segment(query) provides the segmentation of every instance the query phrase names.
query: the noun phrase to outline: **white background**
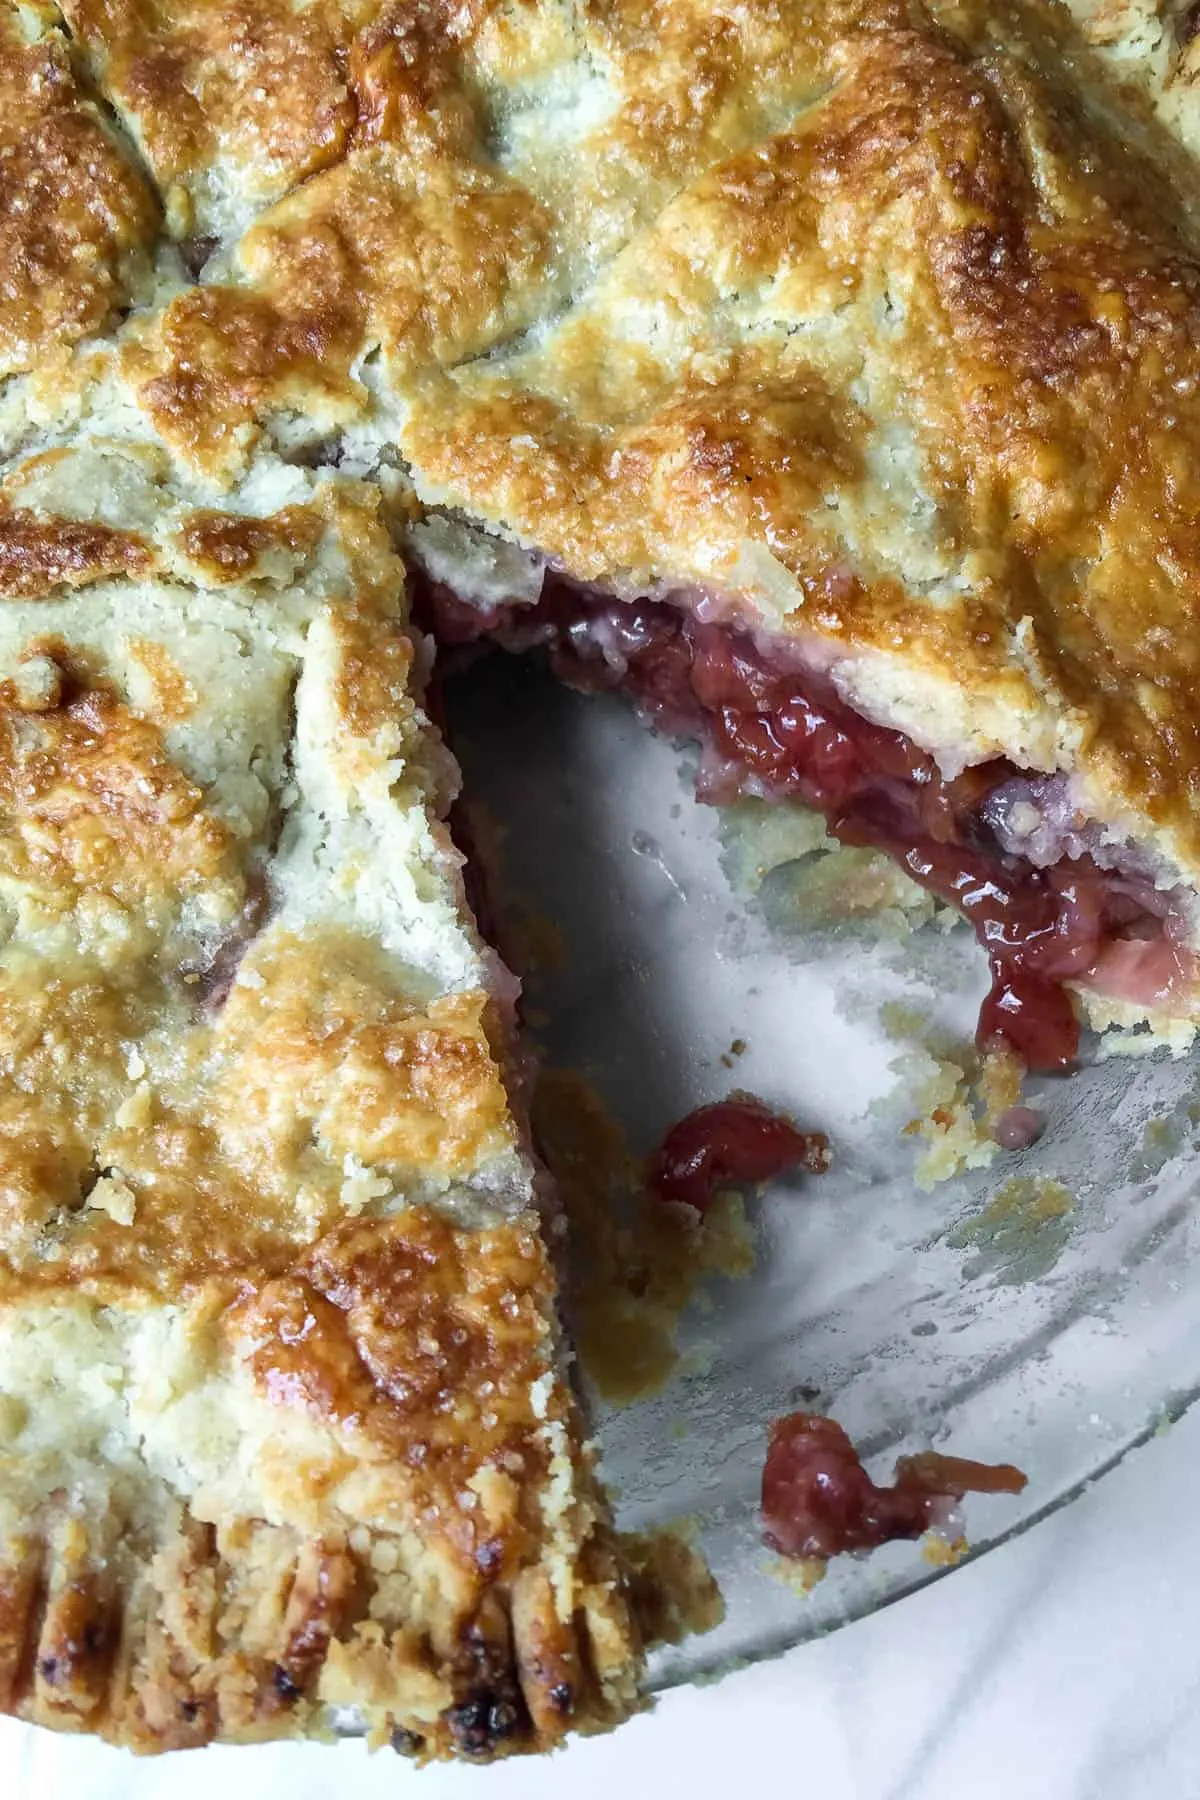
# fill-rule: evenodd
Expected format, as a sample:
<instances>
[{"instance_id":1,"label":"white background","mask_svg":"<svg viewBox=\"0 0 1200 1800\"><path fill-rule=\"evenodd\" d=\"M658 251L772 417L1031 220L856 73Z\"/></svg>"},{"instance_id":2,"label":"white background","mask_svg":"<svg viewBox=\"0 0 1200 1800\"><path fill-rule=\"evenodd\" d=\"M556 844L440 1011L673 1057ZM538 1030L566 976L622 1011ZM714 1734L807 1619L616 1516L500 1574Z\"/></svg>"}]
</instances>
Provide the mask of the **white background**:
<instances>
[{"instance_id":1,"label":"white background","mask_svg":"<svg viewBox=\"0 0 1200 1800\"><path fill-rule=\"evenodd\" d=\"M520 1759L491 1769L412 1769L388 1752L369 1757L358 1745L208 1750L148 1762L0 1721L0 1800L363 1800L410 1794L418 1800L568 1800L693 1800L710 1794L748 1800L1086 1800L1200 1800L1200 1416L1194 1414L1139 1452L1075 1504L1008 1545L891 1608L762 1668L747 1670L711 1688L674 1693L613 1737L580 1743L537 1765Z\"/></svg>"}]
</instances>

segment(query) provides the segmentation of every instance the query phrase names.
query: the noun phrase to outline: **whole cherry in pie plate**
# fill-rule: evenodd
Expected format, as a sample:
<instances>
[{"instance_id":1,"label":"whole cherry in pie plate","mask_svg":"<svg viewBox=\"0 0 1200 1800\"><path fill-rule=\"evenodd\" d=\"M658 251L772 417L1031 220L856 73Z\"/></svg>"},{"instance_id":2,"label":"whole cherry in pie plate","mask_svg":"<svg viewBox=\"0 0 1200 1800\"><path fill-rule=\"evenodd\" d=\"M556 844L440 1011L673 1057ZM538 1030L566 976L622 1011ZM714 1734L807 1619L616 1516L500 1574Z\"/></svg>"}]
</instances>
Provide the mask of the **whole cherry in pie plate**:
<instances>
[{"instance_id":1,"label":"whole cherry in pie plate","mask_svg":"<svg viewBox=\"0 0 1200 1800\"><path fill-rule=\"evenodd\" d=\"M716 1174L748 1174L749 1269L711 1268L675 1321L671 1360L637 1394L613 1400L584 1377L620 1528L641 1534L684 1522L721 1588L725 1615L714 1627L652 1652L650 1685L661 1688L773 1654L906 1595L1061 1507L1184 1409L1200 1386L1200 1221L1196 1204L1200 1085L1195 1057L1109 1055L1085 1032L1079 1062L1067 1072L1028 1078L1016 1106L973 1137L963 1122L983 1114L968 1054L989 971L967 927L926 911L829 903L840 882L869 878L863 861L821 871L804 818L764 809L747 836L737 811L697 803L690 751L643 729L621 699L569 692L530 659L491 655L447 684L452 739L494 852L483 856L506 911L540 927L523 933L526 1025L544 1069L572 1072L672 1203L708 1204ZM740 1147L688 1141L688 1116L744 1092L801 1129L799 1145L760 1121ZM859 1532L828 1541L795 1504L816 1453L825 1496L852 1506ZM790 1160L792 1169L758 1185L755 1165ZM792 829L799 854L779 852ZM574 1258L592 1253L576 1232Z\"/></svg>"}]
</instances>

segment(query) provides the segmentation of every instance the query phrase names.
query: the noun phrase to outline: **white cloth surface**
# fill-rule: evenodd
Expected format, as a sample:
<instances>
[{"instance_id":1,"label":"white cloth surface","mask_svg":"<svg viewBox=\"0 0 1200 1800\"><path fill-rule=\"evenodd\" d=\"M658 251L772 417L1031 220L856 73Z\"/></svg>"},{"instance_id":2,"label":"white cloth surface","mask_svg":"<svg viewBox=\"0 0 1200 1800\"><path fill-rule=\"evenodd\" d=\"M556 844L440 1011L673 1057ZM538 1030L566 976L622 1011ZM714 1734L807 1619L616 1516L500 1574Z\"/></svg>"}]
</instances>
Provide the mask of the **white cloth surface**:
<instances>
[{"instance_id":1,"label":"white cloth surface","mask_svg":"<svg viewBox=\"0 0 1200 1800\"><path fill-rule=\"evenodd\" d=\"M763 1794L825 1800L1200 1800L1200 1414L1195 1413L1138 1452L1072 1505L1019 1538L892 1607L774 1662L741 1672L712 1687L674 1692L613 1737L583 1742L537 1765L519 1759L491 1769L433 1768L417 1773L389 1752L370 1756L357 1744L214 1749L147 1761L0 1720L0 1800L367 1800L411 1794L417 1800L684 1800Z\"/></svg>"}]
</instances>

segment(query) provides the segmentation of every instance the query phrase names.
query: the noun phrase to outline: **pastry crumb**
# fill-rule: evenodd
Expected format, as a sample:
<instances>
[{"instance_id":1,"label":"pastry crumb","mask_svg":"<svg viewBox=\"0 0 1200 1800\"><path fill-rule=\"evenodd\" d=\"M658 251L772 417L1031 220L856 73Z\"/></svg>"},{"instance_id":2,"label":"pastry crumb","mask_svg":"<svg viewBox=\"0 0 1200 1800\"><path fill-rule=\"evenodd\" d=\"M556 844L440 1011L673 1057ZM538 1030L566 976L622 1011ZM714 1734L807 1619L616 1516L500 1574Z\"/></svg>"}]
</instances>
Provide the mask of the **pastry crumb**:
<instances>
[{"instance_id":1,"label":"pastry crumb","mask_svg":"<svg viewBox=\"0 0 1200 1800\"><path fill-rule=\"evenodd\" d=\"M726 1609L722 1593L697 1543L697 1526L692 1519L681 1519L647 1533L620 1534L619 1543L630 1584L632 1608L646 1647L662 1644L679 1644L686 1636L706 1633L724 1620Z\"/></svg>"},{"instance_id":2,"label":"pastry crumb","mask_svg":"<svg viewBox=\"0 0 1200 1800\"><path fill-rule=\"evenodd\" d=\"M136 1197L131 1187L117 1176L109 1175L97 1180L87 1196L87 1207L106 1213L117 1225L128 1226L133 1223L136 1210Z\"/></svg>"},{"instance_id":3,"label":"pastry crumb","mask_svg":"<svg viewBox=\"0 0 1200 1800\"><path fill-rule=\"evenodd\" d=\"M1001 1150L995 1135L997 1123L1020 1099L1025 1068L1019 1057L1005 1046L979 1055L971 1045L948 1045L931 1026L925 1013L908 1002L886 1001L879 1009L879 1018L888 1037L905 1045L905 1053L889 1065L900 1081L908 1115L900 1129L902 1136L920 1141L921 1151L914 1174L915 1184L925 1192L966 1171L989 1166ZM874 1113L893 1113L898 1100L894 1095L875 1105Z\"/></svg>"},{"instance_id":4,"label":"pastry crumb","mask_svg":"<svg viewBox=\"0 0 1200 1800\"><path fill-rule=\"evenodd\" d=\"M936 1567L953 1567L963 1560L970 1550L967 1539L960 1535L951 1539L932 1531L922 1540L922 1555L925 1561Z\"/></svg>"},{"instance_id":5,"label":"pastry crumb","mask_svg":"<svg viewBox=\"0 0 1200 1800\"><path fill-rule=\"evenodd\" d=\"M802 1598L807 1597L824 1578L828 1568L828 1560L818 1557L778 1557L769 1559L765 1565L766 1572Z\"/></svg>"},{"instance_id":6,"label":"pastry crumb","mask_svg":"<svg viewBox=\"0 0 1200 1800\"><path fill-rule=\"evenodd\" d=\"M969 1169L988 1166L998 1153L998 1146L977 1110L968 1073L960 1063L918 1050L923 1061L917 1069L914 1083L914 1060L911 1052L890 1066L907 1078L914 1114L903 1128L903 1134L920 1140L923 1147L913 1175L917 1186L925 1191Z\"/></svg>"},{"instance_id":7,"label":"pastry crumb","mask_svg":"<svg viewBox=\"0 0 1200 1800\"><path fill-rule=\"evenodd\" d=\"M573 1322L576 1347L582 1367L605 1399L622 1405L660 1391L679 1368L677 1332L681 1315L710 1277L745 1278L756 1264L756 1238L741 1192L719 1190L703 1217L693 1207L654 1200L645 1193L641 1170L620 1129L593 1086L574 1070L542 1069L535 1091L533 1109L536 1136L567 1211L574 1242Z\"/></svg>"}]
</instances>

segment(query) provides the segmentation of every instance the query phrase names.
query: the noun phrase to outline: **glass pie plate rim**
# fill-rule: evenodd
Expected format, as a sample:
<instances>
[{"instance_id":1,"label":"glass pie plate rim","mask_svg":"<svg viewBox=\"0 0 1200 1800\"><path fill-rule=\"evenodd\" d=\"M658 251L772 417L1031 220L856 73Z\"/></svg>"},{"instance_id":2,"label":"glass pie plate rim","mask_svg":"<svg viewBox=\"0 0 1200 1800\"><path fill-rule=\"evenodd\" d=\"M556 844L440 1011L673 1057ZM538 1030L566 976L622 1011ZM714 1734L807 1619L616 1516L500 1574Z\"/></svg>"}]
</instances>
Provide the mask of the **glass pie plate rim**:
<instances>
[{"instance_id":1,"label":"glass pie plate rim","mask_svg":"<svg viewBox=\"0 0 1200 1800\"><path fill-rule=\"evenodd\" d=\"M1066 1509L1168 1427L1178 1423L1200 1397L1199 1382L1185 1393L1173 1396L1169 1414L1151 1420L1096 1468L995 1534L969 1544L951 1559L915 1567L908 1577L899 1579L882 1594L862 1596L861 1600L842 1609L835 1623L812 1629L798 1623L756 1643L753 1648L705 1656L706 1634L697 1633L687 1641L688 1655L662 1667L655 1664L653 1651L645 1692L649 1696L665 1694L677 1688L714 1683L731 1673L779 1658L832 1631L859 1622L908 1599L1022 1537L1049 1518Z\"/></svg>"}]
</instances>

